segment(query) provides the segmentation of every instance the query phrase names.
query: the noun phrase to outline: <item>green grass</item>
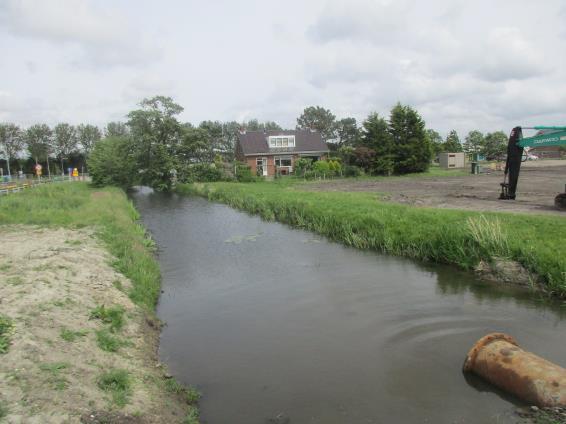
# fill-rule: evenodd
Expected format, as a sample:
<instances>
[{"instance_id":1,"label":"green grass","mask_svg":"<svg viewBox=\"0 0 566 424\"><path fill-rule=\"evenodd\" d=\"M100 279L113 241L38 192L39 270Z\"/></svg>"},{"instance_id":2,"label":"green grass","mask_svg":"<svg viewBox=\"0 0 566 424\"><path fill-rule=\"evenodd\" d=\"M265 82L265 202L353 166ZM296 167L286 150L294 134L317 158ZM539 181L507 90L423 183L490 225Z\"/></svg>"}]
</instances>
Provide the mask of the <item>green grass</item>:
<instances>
[{"instance_id":1,"label":"green grass","mask_svg":"<svg viewBox=\"0 0 566 424\"><path fill-rule=\"evenodd\" d=\"M40 364L39 368L48 374L48 383L56 390L65 390L68 386L68 382L65 377L61 375L62 371L69 368L69 364L64 362L56 362L52 363L48 363Z\"/></svg>"},{"instance_id":2,"label":"green grass","mask_svg":"<svg viewBox=\"0 0 566 424\"><path fill-rule=\"evenodd\" d=\"M104 329L96 331L96 336L97 344L99 348L107 352L116 352L122 347L128 345L128 343L120 338L114 335L107 329Z\"/></svg>"},{"instance_id":3,"label":"green grass","mask_svg":"<svg viewBox=\"0 0 566 424\"><path fill-rule=\"evenodd\" d=\"M9 413L9 409L7 405L4 402L0 401L0 420L6 417Z\"/></svg>"},{"instance_id":4,"label":"green grass","mask_svg":"<svg viewBox=\"0 0 566 424\"><path fill-rule=\"evenodd\" d=\"M94 227L98 238L104 242L108 249L116 258L114 265L116 269L132 280L133 286L129 293L132 300L152 312L159 296L160 276L159 267L153 255L152 248L154 244L143 227L138 223L139 215L122 190L115 188L94 189L84 182L48 184L8 196L4 196L0 202L0 224L24 224L55 228L60 227L75 228Z\"/></svg>"},{"instance_id":5,"label":"green grass","mask_svg":"<svg viewBox=\"0 0 566 424\"><path fill-rule=\"evenodd\" d=\"M0 314L0 354L4 354L8 351L10 343L10 338L11 332L13 328L13 321L9 317Z\"/></svg>"},{"instance_id":6,"label":"green grass","mask_svg":"<svg viewBox=\"0 0 566 424\"><path fill-rule=\"evenodd\" d=\"M88 332L85 330L81 330L75 331L64 328L62 328L60 332L60 337L64 340L68 342L72 342L76 341L79 337L84 337Z\"/></svg>"},{"instance_id":7,"label":"green grass","mask_svg":"<svg viewBox=\"0 0 566 424\"><path fill-rule=\"evenodd\" d=\"M112 369L100 375L97 381L97 384L100 389L111 394L113 403L118 406L121 407L125 406L128 402L132 391L132 385L131 378L127 370L119 369Z\"/></svg>"},{"instance_id":8,"label":"green grass","mask_svg":"<svg viewBox=\"0 0 566 424\"><path fill-rule=\"evenodd\" d=\"M566 252L563 247L566 236L566 220L561 217L503 213L484 213L468 211L414 207L380 201L378 195L370 193L328 192L301 191L301 184L264 182L244 184L226 182L177 186L180 193L197 194L261 216L267 220L275 220L324 235L333 240L362 249L372 249L390 254L409 257L432 262L454 264L469 270L483 260L490 261L497 256L517 261L541 278L550 294L566 297Z\"/></svg>"},{"instance_id":9,"label":"green grass","mask_svg":"<svg viewBox=\"0 0 566 424\"><path fill-rule=\"evenodd\" d=\"M119 306L114 306L107 308L103 305L99 305L91 311L90 316L91 319L99 319L104 323L109 325L111 331L115 332L122 329L124 322L124 315L125 311L123 307Z\"/></svg>"}]
</instances>

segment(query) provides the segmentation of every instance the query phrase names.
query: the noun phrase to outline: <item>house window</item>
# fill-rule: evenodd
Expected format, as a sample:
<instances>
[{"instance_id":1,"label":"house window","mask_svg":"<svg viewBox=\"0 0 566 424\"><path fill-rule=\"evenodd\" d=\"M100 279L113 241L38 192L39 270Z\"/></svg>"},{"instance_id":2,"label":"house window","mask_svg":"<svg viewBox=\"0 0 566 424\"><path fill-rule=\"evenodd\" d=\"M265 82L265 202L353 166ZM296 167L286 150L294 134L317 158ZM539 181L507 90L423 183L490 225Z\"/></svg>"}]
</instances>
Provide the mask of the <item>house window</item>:
<instances>
[{"instance_id":1,"label":"house window","mask_svg":"<svg viewBox=\"0 0 566 424\"><path fill-rule=\"evenodd\" d=\"M275 163L276 167L291 167L292 165L292 161L291 157L276 157L275 159Z\"/></svg>"},{"instance_id":2,"label":"house window","mask_svg":"<svg viewBox=\"0 0 566 424\"><path fill-rule=\"evenodd\" d=\"M269 136L269 147L271 148L282 147L295 147L295 137L296 136L293 135L289 136Z\"/></svg>"}]
</instances>

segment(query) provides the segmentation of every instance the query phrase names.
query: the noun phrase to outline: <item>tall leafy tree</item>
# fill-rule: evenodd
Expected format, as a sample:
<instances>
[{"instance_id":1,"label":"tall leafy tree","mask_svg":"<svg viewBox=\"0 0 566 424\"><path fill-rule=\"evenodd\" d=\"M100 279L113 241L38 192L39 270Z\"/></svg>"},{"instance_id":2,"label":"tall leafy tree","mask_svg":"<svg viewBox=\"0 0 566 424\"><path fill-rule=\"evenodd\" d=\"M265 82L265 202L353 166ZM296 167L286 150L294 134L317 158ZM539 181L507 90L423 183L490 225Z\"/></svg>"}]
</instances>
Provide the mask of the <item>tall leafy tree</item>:
<instances>
[{"instance_id":1,"label":"tall leafy tree","mask_svg":"<svg viewBox=\"0 0 566 424\"><path fill-rule=\"evenodd\" d=\"M431 150L429 140L425 132L425 123L417 111L409 106L404 106L399 103L391 110L389 122L389 132L392 138L393 146L395 157L394 172L400 174L415 172L422 172L427 170L430 164L431 156Z\"/></svg>"},{"instance_id":2,"label":"tall leafy tree","mask_svg":"<svg viewBox=\"0 0 566 424\"><path fill-rule=\"evenodd\" d=\"M375 154L375 158L370 167L373 173L389 175L393 173L396 156L393 142L393 138L389 130L387 121L376 113L371 113L363 123L362 135L361 139L364 146L371 149Z\"/></svg>"},{"instance_id":3,"label":"tall leafy tree","mask_svg":"<svg viewBox=\"0 0 566 424\"><path fill-rule=\"evenodd\" d=\"M463 148L464 152L469 153L479 153L481 150L484 143L484 136L480 131L474 130L469 132L465 139Z\"/></svg>"},{"instance_id":4,"label":"tall leafy tree","mask_svg":"<svg viewBox=\"0 0 566 424\"><path fill-rule=\"evenodd\" d=\"M141 183L149 185L159 190L168 190L172 184L171 173L177 166L175 156L176 148L180 144L182 133L181 125L176 116L182 112L183 108L174 102L171 97L161 96L145 99L140 104L140 108L129 113L127 122L136 150L136 163L139 167L138 171L142 176Z\"/></svg>"},{"instance_id":5,"label":"tall leafy tree","mask_svg":"<svg viewBox=\"0 0 566 424\"><path fill-rule=\"evenodd\" d=\"M443 151L452 153L457 152L462 152L463 148L457 133L455 130L451 130L447 136L445 143L443 145Z\"/></svg>"},{"instance_id":6,"label":"tall leafy tree","mask_svg":"<svg viewBox=\"0 0 566 424\"><path fill-rule=\"evenodd\" d=\"M427 129L426 132L427 137L428 137L431 148L432 153L435 158L439 153L443 151L443 140L441 135L436 131L432 129Z\"/></svg>"},{"instance_id":7,"label":"tall leafy tree","mask_svg":"<svg viewBox=\"0 0 566 424\"><path fill-rule=\"evenodd\" d=\"M505 133L501 131L497 131L495 132L486 134L481 152L481 153L485 155L488 160L502 159L505 155L507 147L508 141L507 137Z\"/></svg>"},{"instance_id":8,"label":"tall leafy tree","mask_svg":"<svg viewBox=\"0 0 566 424\"><path fill-rule=\"evenodd\" d=\"M94 144L100 140L102 136L101 132L98 127L88 124L81 124L76 128L78 143L82 146L84 153L87 158L94 146Z\"/></svg>"},{"instance_id":9,"label":"tall leafy tree","mask_svg":"<svg viewBox=\"0 0 566 424\"><path fill-rule=\"evenodd\" d=\"M122 137L127 136L129 132L128 128L125 123L114 121L113 122L109 122L106 126L104 133L105 137L109 138L110 137Z\"/></svg>"},{"instance_id":10,"label":"tall leafy tree","mask_svg":"<svg viewBox=\"0 0 566 424\"><path fill-rule=\"evenodd\" d=\"M356 119L352 117L348 117L337 121L336 126L336 132L340 146L355 146L359 144L360 138L360 131L357 125Z\"/></svg>"},{"instance_id":11,"label":"tall leafy tree","mask_svg":"<svg viewBox=\"0 0 566 424\"><path fill-rule=\"evenodd\" d=\"M5 124L0 124L0 146L2 149L6 158L8 175L11 176L10 161L22 150L24 146L24 142L20 128L16 125L12 123Z\"/></svg>"},{"instance_id":12,"label":"tall leafy tree","mask_svg":"<svg viewBox=\"0 0 566 424\"><path fill-rule=\"evenodd\" d=\"M70 154L76 150L78 141L77 138L77 133L75 127L67 123L61 123L55 126L53 133L54 136L53 141L54 152L60 161L62 174L64 174L64 161Z\"/></svg>"},{"instance_id":13,"label":"tall leafy tree","mask_svg":"<svg viewBox=\"0 0 566 424\"><path fill-rule=\"evenodd\" d=\"M273 130L282 130L282 127L274 121L267 121L263 123L256 119L251 119L241 125L248 131L260 131L264 129L268 131Z\"/></svg>"},{"instance_id":14,"label":"tall leafy tree","mask_svg":"<svg viewBox=\"0 0 566 424\"><path fill-rule=\"evenodd\" d=\"M209 131L205 128L183 127L183 133L181 142L177 150L177 155L185 163L196 163L205 161L210 162L214 159L214 153L213 144L211 140L212 137Z\"/></svg>"},{"instance_id":15,"label":"tall leafy tree","mask_svg":"<svg viewBox=\"0 0 566 424\"><path fill-rule=\"evenodd\" d=\"M25 131L24 136L25 145L38 166L40 160L46 159L47 162L48 174L50 177L49 156L52 152L52 132L48 125L44 124L34 124Z\"/></svg>"},{"instance_id":16,"label":"tall leafy tree","mask_svg":"<svg viewBox=\"0 0 566 424\"><path fill-rule=\"evenodd\" d=\"M319 106L311 106L306 108L305 108L301 116L297 120L297 128L302 129L308 129L315 130L321 133L322 137L325 141L332 139L336 137L336 116L329 110Z\"/></svg>"}]
</instances>

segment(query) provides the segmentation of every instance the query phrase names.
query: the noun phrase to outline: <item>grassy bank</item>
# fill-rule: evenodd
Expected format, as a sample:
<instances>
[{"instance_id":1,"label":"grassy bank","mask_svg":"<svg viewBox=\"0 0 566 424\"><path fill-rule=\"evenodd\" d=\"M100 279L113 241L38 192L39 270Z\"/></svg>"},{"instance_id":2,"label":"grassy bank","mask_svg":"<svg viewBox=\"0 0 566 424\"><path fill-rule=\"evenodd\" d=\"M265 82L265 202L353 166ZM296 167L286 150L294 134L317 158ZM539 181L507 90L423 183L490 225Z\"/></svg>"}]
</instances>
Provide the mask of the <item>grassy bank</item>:
<instances>
[{"instance_id":1,"label":"grassy bank","mask_svg":"<svg viewBox=\"0 0 566 424\"><path fill-rule=\"evenodd\" d=\"M122 190L112 188L94 189L82 181L45 185L0 198L0 234L5 252L0 263L4 275L0 287L0 297L6 300L0 320L0 422L3 414L18 423L34 417L38 420L56 414L61 421L102 422L139 422L168 422L198 423L197 392L178 384L158 362L156 354L159 338L159 324L154 318L154 308L160 292L160 270L154 255L154 243L138 221L139 215ZM108 265L108 256L95 239L99 240L114 259Z\"/></svg>"},{"instance_id":2,"label":"grassy bank","mask_svg":"<svg viewBox=\"0 0 566 424\"><path fill-rule=\"evenodd\" d=\"M45 185L4 197L0 199L0 224L22 224L55 227L77 228L90 227L95 228L97 236L104 242L108 249L117 259L113 266L133 282L133 287L129 294L133 301L151 312L158 299L160 284L160 269L153 255L153 242L147 235L145 229L137 222L139 215L122 190L115 188L91 189L87 183L73 182Z\"/></svg>"},{"instance_id":3,"label":"grassy bank","mask_svg":"<svg viewBox=\"0 0 566 424\"><path fill-rule=\"evenodd\" d=\"M362 249L371 249L395 255L410 257L433 262L453 264L470 270L482 261L490 262L495 258L506 258L516 261L535 274L539 276L548 292L566 298L566 254L563 247L566 236L566 220L560 217L477 212L442 209L419 208L380 201L377 195L369 193L319 192L301 191L301 185L265 183L246 184L230 183L210 183L178 186L178 192L200 195L261 216L268 220L275 220L324 235L331 239Z\"/></svg>"}]
</instances>

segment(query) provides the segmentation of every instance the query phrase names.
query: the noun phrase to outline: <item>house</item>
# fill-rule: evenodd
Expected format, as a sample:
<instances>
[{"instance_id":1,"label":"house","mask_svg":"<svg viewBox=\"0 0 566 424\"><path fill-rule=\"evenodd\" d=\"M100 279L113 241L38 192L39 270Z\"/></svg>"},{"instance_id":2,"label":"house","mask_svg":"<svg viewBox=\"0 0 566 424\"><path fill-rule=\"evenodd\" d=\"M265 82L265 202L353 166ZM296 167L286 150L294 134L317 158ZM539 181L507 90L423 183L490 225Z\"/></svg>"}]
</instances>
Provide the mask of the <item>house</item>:
<instances>
[{"instance_id":1,"label":"house","mask_svg":"<svg viewBox=\"0 0 566 424\"><path fill-rule=\"evenodd\" d=\"M293 172L295 161L301 158L307 158L314 161L323 159L328 155L329 150L320 133L309 130L286 130L278 131L271 130L267 131L241 131L236 145L236 159L249 165L253 174L263 176L272 176L278 173L286 175Z\"/></svg>"}]
</instances>

